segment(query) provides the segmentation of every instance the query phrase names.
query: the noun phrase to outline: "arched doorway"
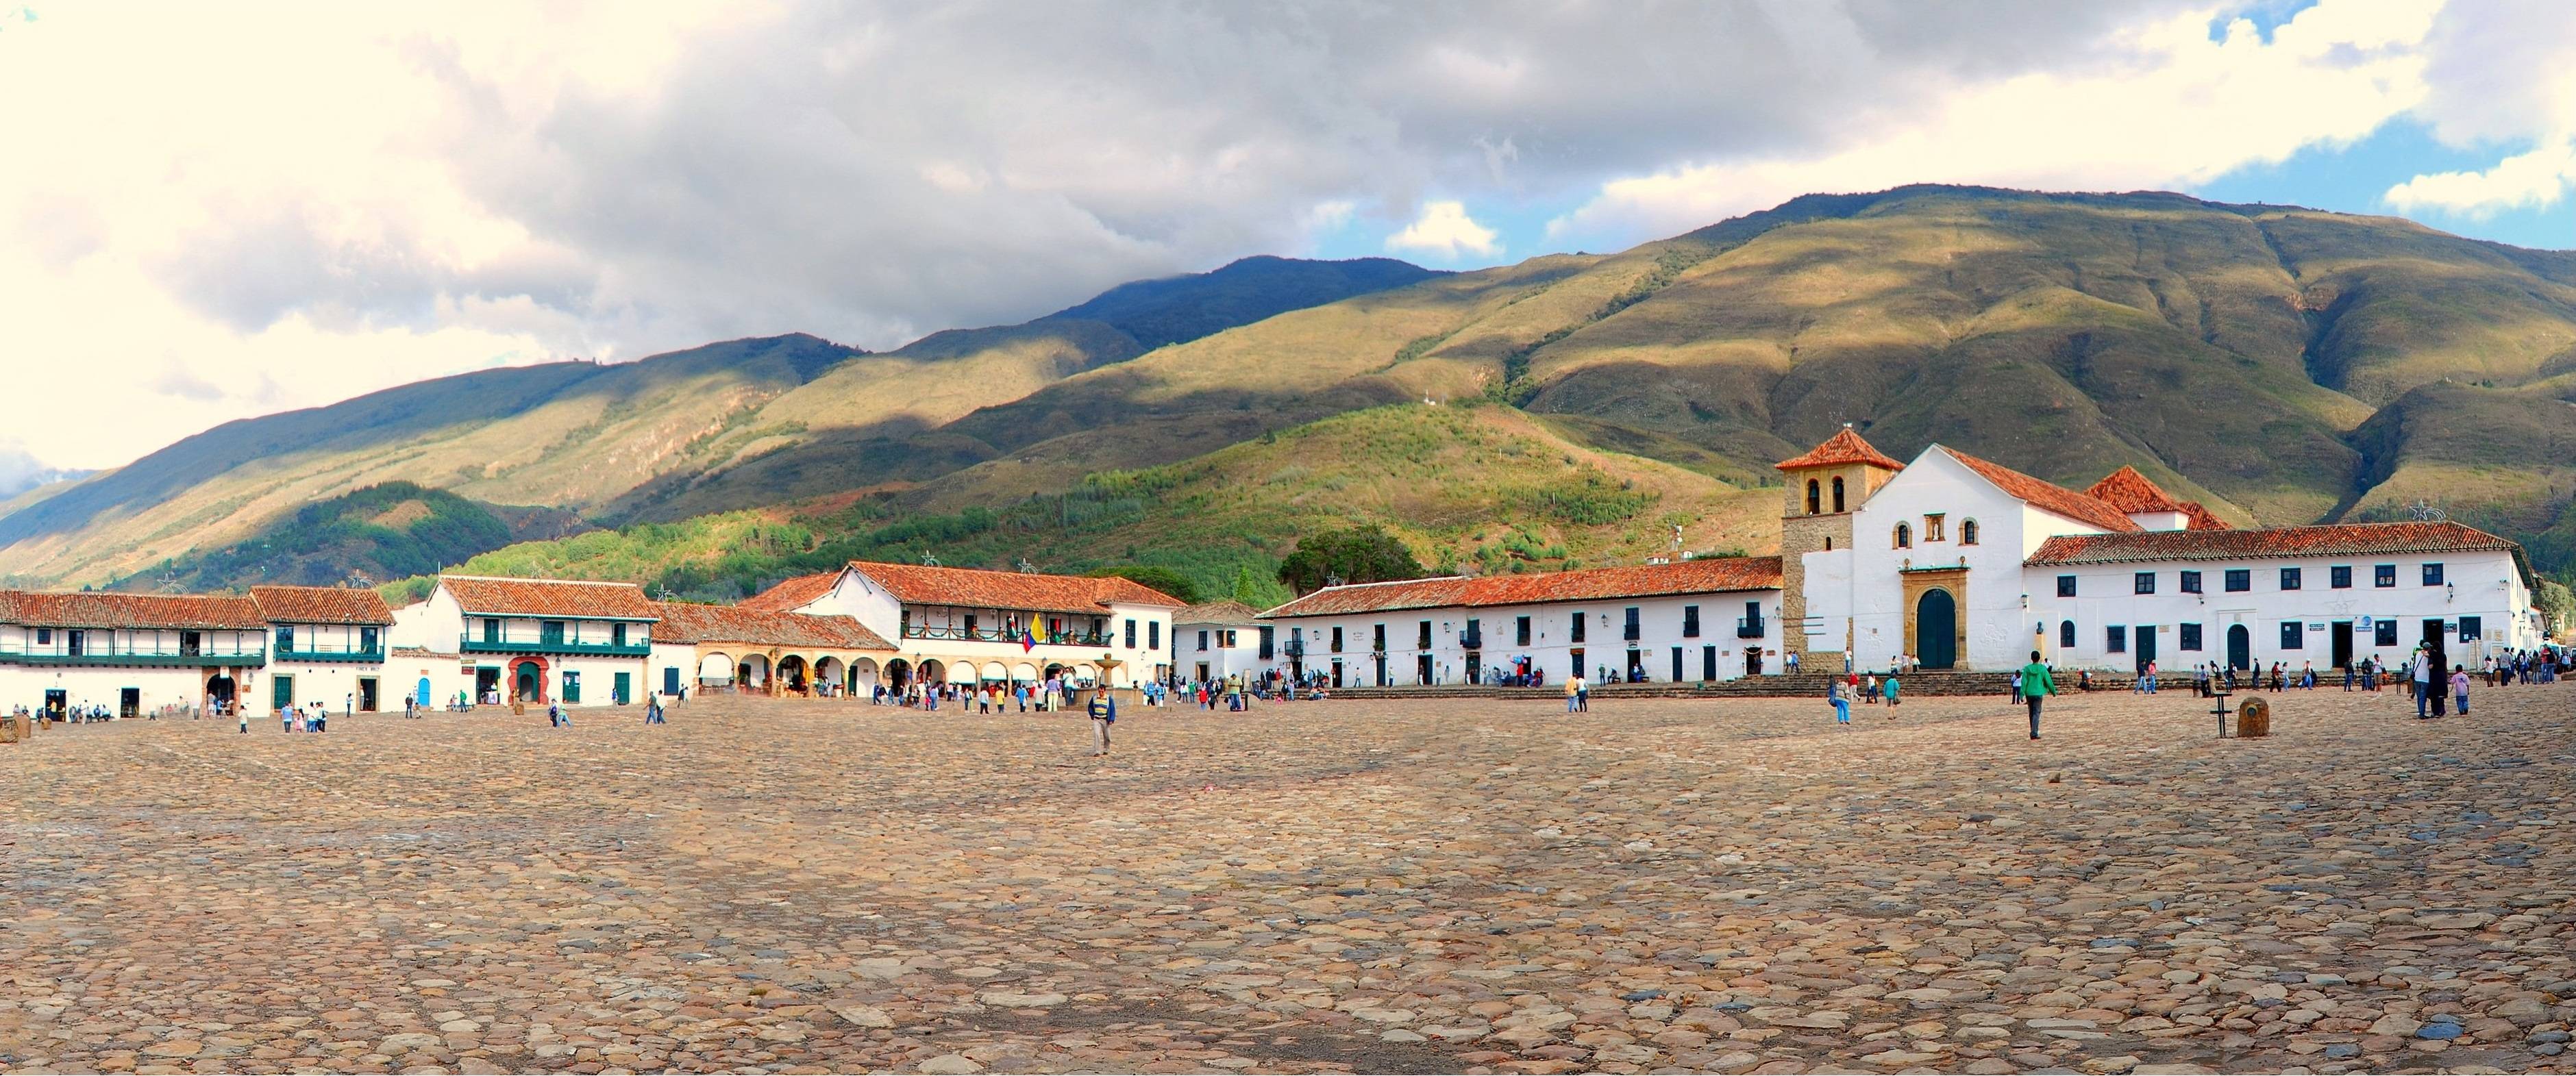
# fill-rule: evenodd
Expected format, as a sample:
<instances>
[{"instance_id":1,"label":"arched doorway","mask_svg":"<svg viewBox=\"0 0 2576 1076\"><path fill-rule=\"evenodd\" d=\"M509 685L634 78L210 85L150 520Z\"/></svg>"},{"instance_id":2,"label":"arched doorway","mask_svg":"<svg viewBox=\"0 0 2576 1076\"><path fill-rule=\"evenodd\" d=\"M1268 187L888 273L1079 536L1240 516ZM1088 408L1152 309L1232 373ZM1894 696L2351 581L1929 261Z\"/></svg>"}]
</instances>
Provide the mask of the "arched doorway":
<instances>
[{"instance_id":1,"label":"arched doorway","mask_svg":"<svg viewBox=\"0 0 2576 1076\"><path fill-rule=\"evenodd\" d=\"M2227 657L2228 667L2237 670L2249 670L2252 666L2250 647L2250 631L2244 624L2230 625L2227 634Z\"/></svg>"},{"instance_id":2,"label":"arched doorway","mask_svg":"<svg viewBox=\"0 0 2576 1076\"><path fill-rule=\"evenodd\" d=\"M547 701L544 689L546 668L545 663L538 659L523 659L513 664L511 677L514 697L525 702L540 703Z\"/></svg>"},{"instance_id":3,"label":"arched doorway","mask_svg":"<svg viewBox=\"0 0 2576 1076\"><path fill-rule=\"evenodd\" d=\"M892 659L885 665L885 680L890 691L901 692L913 682L915 673L910 662L903 659Z\"/></svg>"},{"instance_id":4,"label":"arched doorway","mask_svg":"<svg viewBox=\"0 0 2576 1076\"><path fill-rule=\"evenodd\" d=\"M766 690L771 682L770 665L765 655L749 654L740 659L737 665L735 682L737 690L747 692L761 692Z\"/></svg>"},{"instance_id":5,"label":"arched doorway","mask_svg":"<svg viewBox=\"0 0 2576 1076\"><path fill-rule=\"evenodd\" d=\"M1039 671L1032 663L1022 662L1014 665L1011 679L1016 683L1023 684L1035 684L1039 679Z\"/></svg>"},{"instance_id":6,"label":"arched doorway","mask_svg":"<svg viewBox=\"0 0 2576 1076\"><path fill-rule=\"evenodd\" d=\"M696 675L699 692L729 689L734 682L737 667L731 656L723 653L709 653L700 659Z\"/></svg>"},{"instance_id":7,"label":"arched doorway","mask_svg":"<svg viewBox=\"0 0 2576 1076\"><path fill-rule=\"evenodd\" d=\"M883 674L875 660L871 658L859 658L851 663L850 680L853 695L872 694L877 685L882 681Z\"/></svg>"},{"instance_id":8,"label":"arched doorway","mask_svg":"<svg viewBox=\"0 0 2576 1076\"><path fill-rule=\"evenodd\" d=\"M815 666L814 679L818 690L846 689L851 685L846 664L837 657L827 656L816 661Z\"/></svg>"},{"instance_id":9,"label":"arched doorway","mask_svg":"<svg viewBox=\"0 0 2576 1076\"><path fill-rule=\"evenodd\" d=\"M1006 683L1010 680L1008 668L1002 662L986 662L982 668L980 678L984 683Z\"/></svg>"},{"instance_id":10,"label":"arched doorway","mask_svg":"<svg viewBox=\"0 0 2576 1076\"><path fill-rule=\"evenodd\" d=\"M219 672L209 678L205 686L206 704L209 711L218 714L227 714L231 712L237 691L237 683L231 675Z\"/></svg>"},{"instance_id":11,"label":"arched doorway","mask_svg":"<svg viewBox=\"0 0 2576 1076\"><path fill-rule=\"evenodd\" d=\"M1935 588L1924 591L1918 600L1915 621L1915 653L1921 668L1945 670L1956 666L1957 609L1954 598L1947 590Z\"/></svg>"},{"instance_id":12,"label":"arched doorway","mask_svg":"<svg viewBox=\"0 0 2576 1076\"><path fill-rule=\"evenodd\" d=\"M779 659L777 678L784 693L802 695L808 693L808 666L805 659L797 655L788 655Z\"/></svg>"},{"instance_id":13,"label":"arched doorway","mask_svg":"<svg viewBox=\"0 0 2576 1076\"><path fill-rule=\"evenodd\" d=\"M936 685L946 683L948 678L946 664L937 659L925 659L919 665L919 676L924 685Z\"/></svg>"}]
</instances>

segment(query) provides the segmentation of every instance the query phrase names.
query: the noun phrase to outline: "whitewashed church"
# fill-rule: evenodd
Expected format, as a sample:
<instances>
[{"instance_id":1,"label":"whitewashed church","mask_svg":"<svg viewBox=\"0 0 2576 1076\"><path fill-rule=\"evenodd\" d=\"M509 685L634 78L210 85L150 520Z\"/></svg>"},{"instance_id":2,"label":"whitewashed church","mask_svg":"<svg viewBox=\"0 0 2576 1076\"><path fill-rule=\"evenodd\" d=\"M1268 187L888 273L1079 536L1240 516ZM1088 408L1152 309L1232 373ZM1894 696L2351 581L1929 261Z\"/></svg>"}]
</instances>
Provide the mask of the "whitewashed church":
<instances>
[{"instance_id":1,"label":"whitewashed church","mask_svg":"<svg viewBox=\"0 0 2576 1076\"><path fill-rule=\"evenodd\" d=\"M1471 580L1436 579L1326 587L1261 615L1287 643L1279 668L1330 668L1332 683L1377 686L1481 682L1496 668L1543 670L1549 680L1712 681L1787 671L1791 654L1805 672L1887 668L1908 659L1923 669L2018 669L2034 650L2058 668L2180 672L2196 665L2329 670L2373 658L2393 664L2426 643L2457 664L2542 643L2545 625L2533 606L2535 578L2518 544L2458 523L2435 521L2233 529L2195 502L2179 501L2127 466L2079 493L1936 443L1905 464L1883 455L1848 427L1807 453L1776 465L1785 477L1781 554Z\"/></svg>"},{"instance_id":2,"label":"whitewashed church","mask_svg":"<svg viewBox=\"0 0 2576 1076\"><path fill-rule=\"evenodd\" d=\"M1910 654L1924 668L2008 669L2024 664L2033 650L2062 668L2183 670L2204 662L2236 667L2336 668L2371 656L2392 663L2428 641L2454 662L2472 663L2490 651L2537 646L2544 626L2533 605L2535 579L2519 544L2455 522L2433 521L2231 529L2194 502L2178 501L2126 466L2080 493L1937 444L1901 465L1846 428L1814 450L1777 465L1787 478L1783 534L1783 600L1805 668L1884 667Z\"/></svg>"}]
</instances>

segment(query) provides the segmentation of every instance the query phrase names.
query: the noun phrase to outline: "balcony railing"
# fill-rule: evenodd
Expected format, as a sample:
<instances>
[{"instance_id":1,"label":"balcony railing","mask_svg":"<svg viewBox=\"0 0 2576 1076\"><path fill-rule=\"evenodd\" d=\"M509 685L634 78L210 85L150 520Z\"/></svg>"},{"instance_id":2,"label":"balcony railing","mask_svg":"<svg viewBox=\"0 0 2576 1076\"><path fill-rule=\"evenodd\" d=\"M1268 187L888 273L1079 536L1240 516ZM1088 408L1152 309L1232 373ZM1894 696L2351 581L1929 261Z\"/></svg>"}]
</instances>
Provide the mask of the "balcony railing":
<instances>
[{"instance_id":1,"label":"balcony railing","mask_svg":"<svg viewBox=\"0 0 2576 1076\"><path fill-rule=\"evenodd\" d=\"M367 663L382 663L386 657L386 651L381 645L371 649L356 649L342 650L293 647L274 650L274 658L279 661Z\"/></svg>"},{"instance_id":2,"label":"balcony railing","mask_svg":"<svg viewBox=\"0 0 2576 1076\"><path fill-rule=\"evenodd\" d=\"M1285 644L1284 651L1289 658L1294 659L1302 658L1306 652L1306 643L1300 638L1292 638Z\"/></svg>"},{"instance_id":3,"label":"balcony railing","mask_svg":"<svg viewBox=\"0 0 2576 1076\"><path fill-rule=\"evenodd\" d=\"M1736 634L1738 639L1758 639L1765 635L1766 618L1756 617L1740 618L1736 621Z\"/></svg>"},{"instance_id":4,"label":"balcony railing","mask_svg":"<svg viewBox=\"0 0 2576 1076\"><path fill-rule=\"evenodd\" d=\"M1462 649L1469 650L1481 650L1483 646L1481 632L1472 632L1463 635L1461 641Z\"/></svg>"},{"instance_id":5,"label":"balcony railing","mask_svg":"<svg viewBox=\"0 0 2576 1076\"><path fill-rule=\"evenodd\" d=\"M937 627L907 623L902 625L899 634L904 639L1018 643L1023 633L1004 628L992 628ZM1067 631L1042 635L1036 641L1038 645L1059 645L1093 647L1106 647L1112 644L1109 632Z\"/></svg>"},{"instance_id":6,"label":"balcony railing","mask_svg":"<svg viewBox=\"0 0 2576 1076\"><path fill-rule=\"evenodd\" d=\"M577 642L560 639L487 639L468 634L461 637L460 653L505 654L534 654L576 656L647 657L652 649L649 642L612 643Z\"/></svg>"},{"instance_id":7,"label":"balcony railing","mask_svg":"<svg viewBox=\"0 0 2576 1076\"><path fill-rule=\"evenodd\" d=\"M86 647L82 652L52 651L0 651L0 664L13 664L56 667L158 667L177 668L228 667L254 667L264 664L265 651L224 652L186 651L176 648L157 648L146 650L120 650Z\"/></svg>"}]
</instances>

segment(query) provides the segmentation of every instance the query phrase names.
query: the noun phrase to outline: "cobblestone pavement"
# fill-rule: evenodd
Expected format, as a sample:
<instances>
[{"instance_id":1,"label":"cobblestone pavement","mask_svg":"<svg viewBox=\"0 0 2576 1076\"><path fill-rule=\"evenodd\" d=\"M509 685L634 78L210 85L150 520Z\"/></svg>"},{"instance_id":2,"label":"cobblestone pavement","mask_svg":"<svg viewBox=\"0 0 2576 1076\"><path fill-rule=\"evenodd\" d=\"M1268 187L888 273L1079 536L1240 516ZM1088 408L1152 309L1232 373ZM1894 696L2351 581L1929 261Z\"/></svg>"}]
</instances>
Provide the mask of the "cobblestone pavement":
<instances>
[{"instance_id":1,"label":"cobblestone pavement","mask_svg":"<svg viewBox=\"0 0 2576 1076\"><path fill-rule=\"evenodd\" d=\"M1084 758L1088 729L1071 718L913 714L848 703L698 700L660 727L592 711L561 731L532 716L351 717L319 737L166 720L67 729L0 751L0 1071L1057 1070L1461 1071L2150 1071L2559 1070L2575 1012L2572 690L2562 685L2479 691L2476 717L2418 724L2389 695L2279 695L2274 739L2217 741L2205 706L2184 695L2063 698L2036 744L2003 699L1920 699L1836 730L1820 700L1622 702L1573 719L1549 702L1330 702L1267 707L1250 714L1132 713L1109 759Z\"/></svg>"}]
</instances>

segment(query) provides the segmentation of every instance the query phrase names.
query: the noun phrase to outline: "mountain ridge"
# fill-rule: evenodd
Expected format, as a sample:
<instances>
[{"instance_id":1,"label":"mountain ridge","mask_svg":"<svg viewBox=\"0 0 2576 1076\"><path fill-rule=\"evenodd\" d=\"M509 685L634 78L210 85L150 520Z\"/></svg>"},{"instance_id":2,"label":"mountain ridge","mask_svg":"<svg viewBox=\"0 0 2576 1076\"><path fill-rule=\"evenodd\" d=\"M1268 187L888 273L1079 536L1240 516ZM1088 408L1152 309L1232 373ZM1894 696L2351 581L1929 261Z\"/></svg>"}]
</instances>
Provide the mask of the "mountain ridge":
<instances>
[{"instance_id":1,"label":"mountain ridge","mask_svg":"<svg viewBox=\"0 0 2576 1076\"><path fill-rule=\"evenodd\" d=\"M2212 203L2169 192L2067 194L1919 184L1880 192L1812 195L1612 254L1550 254L1484 270L1420 276L1243 322L1149 346L1128 328L1183 324L1208 299L1154 299L1162 282L1136 282L1030 323L937 333L889 353L849 356L733 410L681 458L637 479L560 480L590 519L608 525L665 525L724 511L874 532L903 519L955 519L1068 496L1101 480L1227 453L1229 475L1339 474L1295 496L1344 502L1230 538L1152 511L1104 539L1150 551L1157 534L1232 545L1206 571L1233 571L1277 558L1298 529L1338 517L1388 523L1430 561L1475 557L1494 532L1577 559L1637 558L1668 540L1659 526L1567 526L1509 502L1428 524L1403 518L1409 495L1385 475L1259 459L1349 443L1346 426L1290 436L1350 414L1399 415L1426 402L1504 409L1468 428L1490 445L1497 490L1546 477L1545 458L1637 459L1609 470L1647 476L1693 504L1750 504L1776 461L1850 422L1900 458L1938 440L2058 482L2080 486L2125 464L2241 523L2303 523L2377 511L2429 488L2466 517L2498 519L2554 568L2576 559L2570 490L2537 471L2517 477L2486 439L2542 436L2576 391L2576 255L2471 241L2400 220L2279 206ZM1727 508L1684 535L1693 545L1762 549L1776 538L1776 517ZM1280 268L1247 258L1197 280L1208 295L1241 291L1230 276ZM1028 537L1052 559L1116 558ZM1386 416L1362 425L1396 436L1414 421ZM1654 464L1705 478L1688 492ZM489 501L492 485L458 490Z\"/></svg>"}]
</instances>

